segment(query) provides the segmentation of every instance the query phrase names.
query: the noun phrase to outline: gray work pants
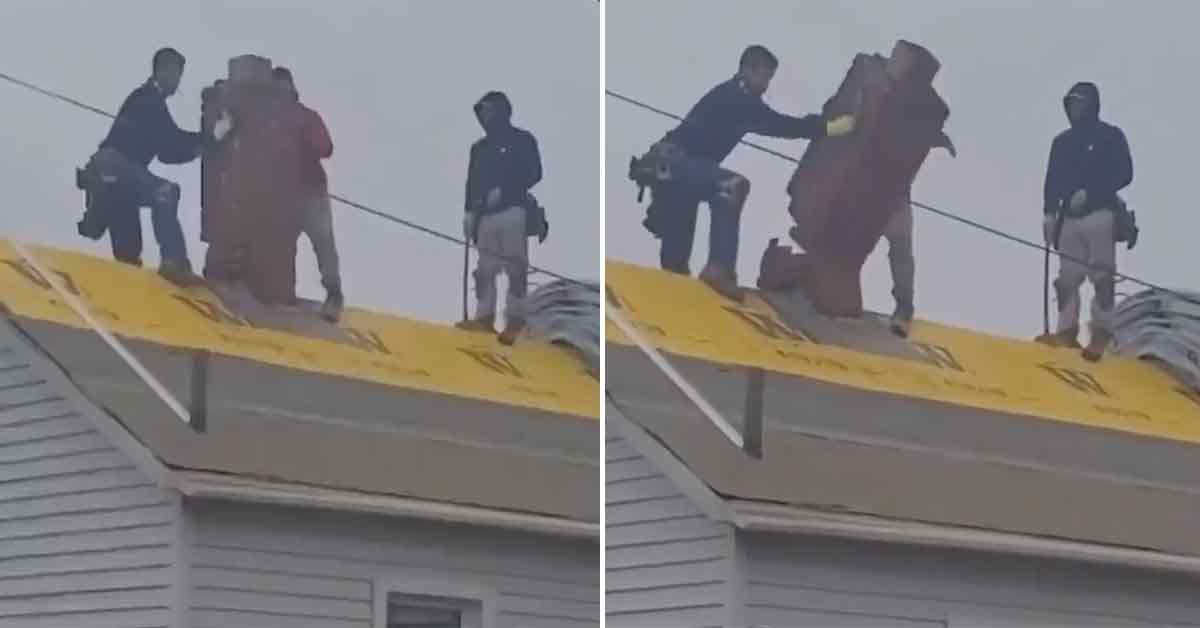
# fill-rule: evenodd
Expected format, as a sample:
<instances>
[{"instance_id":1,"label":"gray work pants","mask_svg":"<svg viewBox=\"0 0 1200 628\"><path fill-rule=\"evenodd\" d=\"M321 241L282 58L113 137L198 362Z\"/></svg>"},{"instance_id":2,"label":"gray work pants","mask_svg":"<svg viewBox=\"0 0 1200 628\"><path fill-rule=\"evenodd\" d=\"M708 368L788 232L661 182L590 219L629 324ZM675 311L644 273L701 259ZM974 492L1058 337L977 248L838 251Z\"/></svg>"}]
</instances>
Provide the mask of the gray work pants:
<instances>
[{"instance_id":1,"label":"gray work pants","mask_svg":"<svg viewBox=\"0 0 1200 628\"><path fill-rule=\"evenodd\" d=\"M1055 285L1059 301L1058 332L1079 328L1081 308L1080 289L1085 279L1091 282L1096 295L1092 302L1092 321L1095 326L1107 329L1112 307L1114 274L1116 267L1115 214L1111 210L1101 209L1079 218L1064 218L1057 248L1063 255L1085 262L1087 266L1071 259L1060 258L1059 272ZM1106 290L1108 299L1099 298Z\"/></svg>"},{"instance_id":2,"label":"gray work pants","mask_svg":"<svg viewBox=\"0 0 1200 628\"><path fill-rule=\"evenodd\" d=\"M332 286L340 287L340 264L333 229L331 203L330 198L324 190L304 198L302 210L304 215L303 232L308 238L313 248L323 285L328 289Z\"/></svg>"},{"instance_id":3,"label":"gray work pants","mask_svg":"<svg viewBox=\"0 0 1200 628\"><path fill-rule=\"evenodd\" d=\"M478 300L476 318L495 316L497 304L496 280L500 272L504 272L508 279L508 307L511 313L514 300L525 298L527 287L528 259L528 245L526 231L526 210L521 207L511 207L500 212L481 216L477 230L477 244L479 251L478 265L474 272L476 296Z\"/></svg>"},{"instance_id":4,"label":"gray work pants","mask_svg":"<svg viewBox=\"0 0 1200 628\"><path fill-rule=\"evenodd\" d=\"M915 264L913 228L913 211L907 195L900 200L902 204L895 208L883 234L889 245L889 260L893 282L892 294L898 303L913 305L915 285Z\"/></svg>"}]
</instances>

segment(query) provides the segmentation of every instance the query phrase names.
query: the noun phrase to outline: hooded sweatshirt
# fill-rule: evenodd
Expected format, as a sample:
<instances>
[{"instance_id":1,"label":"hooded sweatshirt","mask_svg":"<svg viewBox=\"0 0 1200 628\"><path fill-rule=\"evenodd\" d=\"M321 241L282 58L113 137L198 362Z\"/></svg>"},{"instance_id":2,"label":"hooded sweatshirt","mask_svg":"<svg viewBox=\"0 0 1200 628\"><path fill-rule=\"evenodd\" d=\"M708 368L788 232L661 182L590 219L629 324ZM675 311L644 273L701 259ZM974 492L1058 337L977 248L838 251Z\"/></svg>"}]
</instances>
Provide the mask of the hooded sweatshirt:
<instances>
[{"instance_id":1,"label":"hooded sweatshirt","mask_svg":"<svg viewBox=\"0 0 1200 628\"><path fill-rule=\"evenodd\" d=\"M1132 182L1133 174L1131 154L1125 135L1118 127L1109 124L1099 119L1100 97L1096 84L1082 81L1074 85L1062 101L1072 127L1057 135L1052 143L1044 186L1044 213L1051 214L1061 211L1073 216L1082 216L1098 209L1112 209L1117 202L1116 193ZM1071 119L1069 104L1074 98L1082 98L1088 106L1084 114L1077 119ZM1087 202L1082 209L1072 210L1069 206L1071 196L1079 189L1087 190Z\"/></svg>"},{"instance_id":2,"label":"hooded sweatshirt","mask_svg":"<svg viewBox=\"0 0 1200 628\"><path fill-rule=\"evenodd\" d=\"M466 186L465 211L487 214L500 212L514 206L525 206L528 191L542 179L543 173L538 144L534 136L527 131L511 124L512 106L504 92L492 91L484 95L475 105L476 115L482 126L483 120L479 115L479 107L486 102L495 105L500 112L491 123L485 125L485 136L471 145ZM499 188L502 193L501 203L494 207L486 207L486 196L492 188Z\"/></svg>"}]
</instances>

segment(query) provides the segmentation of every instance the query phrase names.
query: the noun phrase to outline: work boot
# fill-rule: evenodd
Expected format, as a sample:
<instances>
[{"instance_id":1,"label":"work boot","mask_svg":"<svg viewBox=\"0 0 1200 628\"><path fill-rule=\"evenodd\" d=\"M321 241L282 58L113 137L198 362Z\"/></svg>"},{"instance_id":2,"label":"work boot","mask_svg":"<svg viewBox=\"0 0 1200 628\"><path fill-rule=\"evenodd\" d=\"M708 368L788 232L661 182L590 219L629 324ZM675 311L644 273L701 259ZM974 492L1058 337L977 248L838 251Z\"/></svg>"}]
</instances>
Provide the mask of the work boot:
<instances>
[{"instance_id":1,"label":"work boot","mask_svg":"<svg viewBox=\"0 0 1200 628\"><path fill-rule=\"evenodd\" d=\"M1093 328L1088 346L1082 350L1082 357L1091 362L1096 362L1100 360L1112 339L1112 335L1108 331L1101 329Z\"/></svg>"},{"instance_id":2,"label":"work boot","mask_svg":"<svg viewBox=\"0 0 1200 628\"><path fill-rule=\"evenodd\" d=\"M159 274L168 281L182 288L187 288L203 284L203 279L194 273L189 261L185 259L168 259L162 260L159 269Z\"/></svg>"},{"instance_id":3,"label":"work boot","mask_svg":"<svg viewBox=\"0 0 1200 628\"><path fill-rule=\"evenodd\" d=\"M332 283L326 285L327 296L321 308L321 314L323 318L330 322L339 322L344 306L344 297L339 283Z\"/></svg>"},{"instance_id":4,"label":"work boot","mask_svg":"<svg viewBox=\"0 0 1200 628\"><path fill-rule=\"evenodd\" d=\"M890 319L890 327L892 332L896 335L902 338L907 338L909 333L914 314L914 306L909 302L898 301L895 309Z\"/></svg>"},{"instance_id":5,"label":"work boot","mask_svg":"<svg viewBox=\"0 0 1200 628\"><path fill-rule=\"evenodd\" d=\"M507 321L504 329L501 333L498 338L501 343L505 345L512 345L516 340L522 330L524 329L525 323L523 319L515 317L510 317Z\"/></svg>"},{"instance_id":6,"label":"work boot","mask_svg":"<svg viewBox=\"0 0 1200 628\"><path fill-rule=\"evenodd\" d=\"M710 262L700 273L699 279L716 292L726 298L739 303L743 301L743 291L738 285L735 273Z\"/></svg>"},{"instance_id":7,"label":"work boot","mask_svg":"<svg viewBox=\"0 0 1200 628\"><path fill-rule=\"evenodd\" d=\"M455 327L461 330L467 331L478 332L495 333L494 323L495 325L494 315L487 315L479 318L466 320L456 323Z\"/></svg>"},{"instance_id":8,"label":"work boot","mask_svg":"<svg viewBox=\"0 0 1200 628\"><path fill-rule=\"evenodd\" d=\"M1076 327L1061 331L1039 335L1034 341L1053 347L1077 349L1081 348L1078 338L1079 329Z\"/></svg>"}]
</instances>

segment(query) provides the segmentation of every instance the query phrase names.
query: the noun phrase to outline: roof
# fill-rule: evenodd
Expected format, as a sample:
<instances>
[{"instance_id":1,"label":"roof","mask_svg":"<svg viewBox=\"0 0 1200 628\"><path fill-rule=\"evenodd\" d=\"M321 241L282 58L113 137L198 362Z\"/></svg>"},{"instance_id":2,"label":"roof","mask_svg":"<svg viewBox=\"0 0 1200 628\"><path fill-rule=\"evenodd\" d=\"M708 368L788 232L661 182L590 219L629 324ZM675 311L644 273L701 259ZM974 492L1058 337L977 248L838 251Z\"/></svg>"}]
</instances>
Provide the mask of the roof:
<instances>
[{"instance_id":1,"label":"roof","mask_svg":"<svg viewBox=\"0 0 1200 628\"><path fill-rule=\"evenodd\" d=\"M742 307L722 300L694 279L610 261L606 273L609 297L705 398L741 429L749 368L766 370L763 459L752 459L724 438L613 325L607 329L606 388L623 414L656 436L698 478L727 500L1058 538L1200 556L1200 541L1193 532L1200 523L1200 406L1166 374L1143 362L1115 356L1096 364L1086 363L1076 353L917 320L909 342L890 337L874 317L851 321L826 319L780 295L758 296Z\"/></svg>"},{"instance_id":2,"label":"roof","mask_svg":"<svg viewBox=\"0 0 1200 628\"><path fill-rule=\"evenodd\" d=\"M43 353L53 359L92 403L109 411L133 437L171 469L367 495L410 498L595 524L599 522L599 461L598 388L583 363L566 351L548 344L521 342L506 348L489 336L357 310L348 310L341 328L351 342L249 326L244 317L227 310L209 290L178 291L151 272L54 249L34 248L39 261L61 277L179 400L188 403L193 349L210 348L207 428L201 433L177 419L112 349L70 312L8 246L0 242L0 298L10 318Z\"/></svg>"}]
</instances>

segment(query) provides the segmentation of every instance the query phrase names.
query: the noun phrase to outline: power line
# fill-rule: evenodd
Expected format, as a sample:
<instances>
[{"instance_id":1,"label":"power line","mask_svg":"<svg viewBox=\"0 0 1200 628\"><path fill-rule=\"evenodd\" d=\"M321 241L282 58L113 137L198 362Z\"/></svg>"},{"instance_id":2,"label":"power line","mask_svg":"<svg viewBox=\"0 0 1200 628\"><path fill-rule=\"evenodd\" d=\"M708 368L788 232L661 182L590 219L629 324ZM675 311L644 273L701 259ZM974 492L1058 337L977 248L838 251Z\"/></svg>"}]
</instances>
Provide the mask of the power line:
<instances>
[{"instance_id":1,"label":"power line","mask_svg":"<svg viewBox=\"0 0 1200 628\"><path fill-rule=\"evenodd\" d=\"M1090 270L1101 270L1086 261L1050 248L1045 244L1038 244L1030 240L1014 235L965 217L910 199L910 204L939 216L967 225L998 237L1036 249L1043 252L1047 251L1063 260L1074 262ZM1145 280L1119 272L1113 271L1114 278L1128 281L1175 297L1191 303L1200 303L1196 298ZM682 117L631 97L606 89L606 95L634 106L682 122ZM797 165L801 162L798 158L746 140L739 140L741 144Z\"/></svg>"},{"instance_id":2,"label":"power line","mask_svg":"<svg viewBox=\"0 0 1200 628\"><path fill-rule=\"evenodd\" d=\"M489 249L484 249L466 240L368 206L335 194L329 194L331 199L374 216L387 220L449 242L467 246L482 254L489 254L502 260L517 263L523 261L509 256L491 253ZM0 79L49 97L116 121L117 116L109 112L57 92L43 88L0 71ZM572 278L528 263L527 267L530 273L540 273L567 282L583 286L590 286L588 282Z\"/></svg>"}]
</instances>

